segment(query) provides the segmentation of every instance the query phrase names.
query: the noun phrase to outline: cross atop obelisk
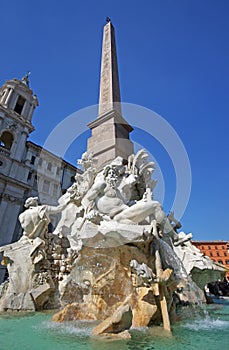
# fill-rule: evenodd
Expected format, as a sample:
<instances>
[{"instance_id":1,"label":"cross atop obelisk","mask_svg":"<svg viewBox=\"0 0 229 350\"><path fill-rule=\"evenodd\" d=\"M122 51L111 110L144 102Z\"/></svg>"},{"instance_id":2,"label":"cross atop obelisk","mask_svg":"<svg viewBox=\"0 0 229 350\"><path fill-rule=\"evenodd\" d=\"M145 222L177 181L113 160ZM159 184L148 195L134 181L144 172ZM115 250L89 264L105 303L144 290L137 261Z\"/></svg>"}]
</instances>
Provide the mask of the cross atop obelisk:
<instances>
[{"instance_id":1,"label":"cross atop obelisk","mask_svg":"<svg viewBox=\"0 0 229 350\"><path fill-rule=\"evenodd\" d=\"M103 37L102 55L101 66L100 85L99 108L99 116L111 110L116 110L121 116L121 105L119 80L117 59L115 37L115 33L114 28L109 18L107 18L107 23L104 28Z\"/></svg>"},{"instance_id":2,"label":"cross atop obelisk","mask_svg":"<svg viewBox=\"0 0 229 350\"><path fill-rule=\"evenodd\" d=\"M109 18L107 18L107 23L104 27L103 36L100 84L100 91L98 117L87 126L92 130L92 135L88 140L87 152L93 152L98 159L98 167L101 168L118 156L120 156L126 161L133 152L133 145L129 138L129 134L133 129L122 116L118 70L117 57L116 52L115 33L114 28Z\"/></svg>"}]
</instances>

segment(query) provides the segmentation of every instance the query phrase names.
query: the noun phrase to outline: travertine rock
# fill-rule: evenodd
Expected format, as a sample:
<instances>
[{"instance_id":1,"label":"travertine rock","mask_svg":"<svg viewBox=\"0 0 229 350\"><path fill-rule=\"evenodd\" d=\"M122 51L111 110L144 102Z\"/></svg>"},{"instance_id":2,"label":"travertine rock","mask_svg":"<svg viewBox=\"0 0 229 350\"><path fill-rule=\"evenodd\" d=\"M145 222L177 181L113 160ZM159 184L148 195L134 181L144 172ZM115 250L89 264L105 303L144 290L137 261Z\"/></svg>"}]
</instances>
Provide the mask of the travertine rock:
<instances>
[{"instance_id":1,"label":"travertine rock","mask_svg":"<svg viewBox=\"0 0 229 350\"><path fill-rule=\"evenodd\" d=\"M132 327L147 327L149 324L153 316L157 313L158 309L155 298L155 291L150 287L151 288L143 287L139 287L137 291L137 301L135 306L133 309L133 318Z\"/></svg>"},{"instance_id":2,"label":"travertine rock","mask_svg":"<svg viewBox=\"0 0 229 350\"><path fill-rule=\"evenodd\" d=\"M96 320L96 318L94 314L94 306L87 303L72 303L67 305L64 309L57 313L53 316L53 321L56 322L60 322L78 320Z\"/></svg>"},{"instance_id":3,"label":"travertine rock","mask_svg":"<svg viewBox=\"0 0 229 350\"><path fill-rule=\"evenodd\" d=\"M123 304L125 305L122 305L116 310L112 316L106 319L93 329L93 335L99 335L103 334L112 333L116 334L124 331L130 328L132 324L132 313L131 306L127 304Z\"/></svg>"},{"instance_id":4,"label":"travertine rock","mask_svg":"<svg viewBox=\"0 0 229 350\"><path fill-rule=\"evenodd\" d=\"M78 300L78 308L85 308L84 304L88 305L90 312L93 309L95 319L103 320L112 314L125 300L127 296L133 296L133 301L136 296L136 289L133 283L130 264L132 258L147 262L145 254L135 246L122 246L108 249L96 249L89 247L83 247L80 256L78 257L74 267L69 275L59 284L61 300L62 305L65 306L66 304L64 297L66 294L71 293L72 287L72 281L77 281L77 285L74 289L77 293L76 297L82 298ZM77 318L74 314L73 319ZM64 319L63 315L60 319ZM65 309L62 313L65 314Z\"/></svg>"},{"instance_id":5,"label":"travertine rock","mask_svg":"<svg viewBox=\"0 0 229 350\"><path fill-rule=\"evenodd\" d=\"M126 340L131 339L131 335L128 330L124 330L126 331L123 331L119 333L104 333L98 335L102 338L103 338L111 340Z\"/></svg>"},{"instance_id":6,"label":"travertine rock","mask_svg":"<svg viewBox=\"0 0 229 350\"><path fill-rule=\"evenodd\" d=\"M36 268L44 258L42 247L44 242L38 238L37 238L32 241L23 235L23 238L17 242L0 249L4 252L4 262L7 266L9 273L9 283L8 288L6 288L0 300L0 310L29 310L33 311L43 309L45 304L54 288L54 284L50 274L48 271L37 271Z\"/></svg>"}]
</instances>

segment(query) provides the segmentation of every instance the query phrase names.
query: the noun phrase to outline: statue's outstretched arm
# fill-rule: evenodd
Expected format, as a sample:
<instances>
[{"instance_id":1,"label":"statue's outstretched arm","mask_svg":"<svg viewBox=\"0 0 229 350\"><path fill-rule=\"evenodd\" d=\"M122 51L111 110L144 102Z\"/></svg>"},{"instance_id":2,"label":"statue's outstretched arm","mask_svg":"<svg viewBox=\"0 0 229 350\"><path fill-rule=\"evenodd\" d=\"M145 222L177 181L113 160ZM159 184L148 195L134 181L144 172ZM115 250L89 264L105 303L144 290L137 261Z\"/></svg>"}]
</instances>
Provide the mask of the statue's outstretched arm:
<instances>
[{"instance_id":1,"label":"statue's outstretched arm","mask_svg":"<svg viewBox=\"0 0 229 350\"><path fill-rule=\"evenodd\" d=\"M46 210L48 214L57 214L64 210L67 206L69 203L74 202L74 200L70 198L69 200L64 203L57 206L46 206Z\"/></svg>"}]
</instances>

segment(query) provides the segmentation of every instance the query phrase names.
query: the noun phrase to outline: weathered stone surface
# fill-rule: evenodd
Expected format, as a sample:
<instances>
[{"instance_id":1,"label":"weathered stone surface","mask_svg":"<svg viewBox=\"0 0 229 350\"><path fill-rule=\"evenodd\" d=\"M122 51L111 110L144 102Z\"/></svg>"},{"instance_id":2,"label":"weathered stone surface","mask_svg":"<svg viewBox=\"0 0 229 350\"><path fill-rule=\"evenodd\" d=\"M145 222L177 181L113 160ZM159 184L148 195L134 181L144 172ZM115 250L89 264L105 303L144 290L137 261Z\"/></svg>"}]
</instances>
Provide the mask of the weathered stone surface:
<instances>
[{"instance_id":1,"label":"weathered stone surface","mask_svg":"<svg viewBox=\"0 0 229 350\"><path fill-rule=\"evenodd\" d=\"M15 310L35 310L35 306L30 294L30 292L32 285L32 276L33 266L32 261L30 256L30 252L32 247L28 239L23 239L23 243L19 241L13 245L9 245L4 247L4 262L7 266L9 273L9 285L0 301L0 310L8 310L6 309ZM34 245L40 245L35 243Z\"/></svg>"},{"instance_id":2,"label":"weathered stone surface","mask_svg":"<svg viewBox=\"0 0 229 350\"><path fill-rule=\"evenodd\" d=\"M109 333L114 333L114 334L122 332L130 328L132 324L132 313L131 306L127 304L126 305L124 304L119 307L114 313L111 317L109 317L106 319L93 329L93 335L97 335Z\"/></svg>"},{"instance_id":3,"label":"weathered stone surface","mask_svg":"<svg viewBox=\"0 0 229 350\"><path fill-rule=\"evenodd\" d=\"M141 287L137 289L137 301L135 306L133 309L133 316L132 327L136 328L137 327L147 327L149 324L153 316L157 313L158 309L154 294L156 293L150 288L145 287Z\"/></svg>"},{"instance_id":4,"label":"weathered stone surface","mask_svg":"<svg viewBox=\"0 0 229 350\"><path fill-rule=\"evenodd\" d=\"M56 322L60 322L78 320L96 320L94 313L94 305L93 305L86 303L74 303L67 305L64 309L57 313L53 316L53 321Z\"/></svg>"},{"instance_id":5,"label":"weathered stone surface","mask_svg":"<svg viewBox=\"0 0 229 350\"><path fill-rule=\"evenodd\" d=\"M2 298L0 307L0 311L14 310L17 311L35 311L36 309L35 304L31 296L28 292L22 293L17 293L19 294L13 293L11 292L10 294L9 292L6 298Z\"/></svg>"},{"instance_id":6,"label":"weathered stone surface","mask_svg":"<svg viewBox=\"0 0 229 350\"><path fill-rule=\"evenodd\" d=\"M89 307L90 313L93 312L94 318L99 320L103 320L112 314L125 300L127 296L132 296L133 301L136 295L136 290L133 284L130 263L132 258L147 262L145 254L136 247L126 246L120 246L120 247L101 249L96 249L89 247L83 247L81 253L76 262L74 267L69 275L60 284L60 294L63 296L71 292L72 283L67 281L77 281L77 288L73 288L77 293L76 298L79 298L78 303L78 308L82 306L85 310L84 302ZM64 303L61 295L61 300L63 307L65 304L65 300ZM75 319L76 315L73 315L73 319Z\"/></svg>"},{"instance_id":7,"label":"weathered stone surface","mask_svg":"<svg viewBox=\"0 0 229 350\"><path fill-rule=\"evenodd\" d=\"M43 309L45 304L54 288L54 284L52 280L51 275L47 272L37 273L35 266L41 262L44 258L41 248L44 242L38 238L31 241L27 237L23 236L22 239L15 243L1 248L4 253L4 262L7 266L9 274L9 283L7 288L2 292L2 296L0 300L0 310L28 310L32 311Z\"/></svg>"},{"instance_id":8,"label":"weathered stone surface","mask_svg":"<svg viewBox=\"0 0 229 350\"><path fill-rule=\"evenodd\" d=\"M31 296L36 308L36 310L43 310L45 304L48 302L51 292L53 292L54 288L53 284L45 283L35 288L33 288L30 293Z\"/></svg>"},{"instance_id":9,"label":"weathered stone surface","mask_svg":"<svg viewBox=\"0 0 229 350\"><path fill-rule=\"evenodd\" d=\"M225 276L225 271L223 267L217 266L217 268L215 264L212 264L211 269L210 267L201 269L197 268L199 267L194 266L191 272L192 279L196 284L203 292L204 288L209 281L214 281L223 280L224 274Z\"/></svg>"},{"instance_id":10,"label":"weathered stone surface","mask_svg":"<svg viewBox=\"0 0 229 350\"><path fill-rule=\"evenodd\" d=\"M103 338L111 340L126 340L131 339L131 335L128 330L125 330L125 331L118 333L103 333L98 335L102 338Z\"/></svg>"}]
</instances>

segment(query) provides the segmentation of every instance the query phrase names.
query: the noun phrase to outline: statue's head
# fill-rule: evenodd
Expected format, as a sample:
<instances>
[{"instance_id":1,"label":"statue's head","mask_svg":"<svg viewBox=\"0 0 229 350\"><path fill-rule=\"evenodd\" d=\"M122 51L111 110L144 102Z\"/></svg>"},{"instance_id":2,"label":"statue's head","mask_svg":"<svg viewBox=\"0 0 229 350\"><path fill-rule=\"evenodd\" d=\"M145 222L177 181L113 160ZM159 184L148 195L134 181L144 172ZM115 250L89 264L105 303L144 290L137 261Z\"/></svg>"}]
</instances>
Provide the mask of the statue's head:
<instances>
[{"instance_id":1,"label":"statue's head","mask_svg":"<svg viewBox=\"0 0 229 350\"><path fill-rule=\"evenodd\" d=\"M38 206L38 197L30 197L26 199L24 206L25 208L34 207Z\"/></svg>"},{"instance_id":2,"label":"statue's head","mask_svg":"<svg viewBox=\"0 0 229 350\"><path fill-rule=\"evenodd\" d=\"M110 186L115 188L117 184L119 176L118 168L115 166L111 165L107 165L104 169L103 173L105 181L110 185Z\"/></svg>"},{"instance_id":3,"label":"statue's head","mask_svg":"<svg viewBox=\"0 0 229 350\"><path fill-rule=\"evenodd\" d=\"M112 187L116 187L121 178L125 171L125 167L123 165L123 158L121 157L117 157L117 158L110 163L111 164L106 165L103 171L103 175L106 182Z\"/></svg>"}]
</instances>

